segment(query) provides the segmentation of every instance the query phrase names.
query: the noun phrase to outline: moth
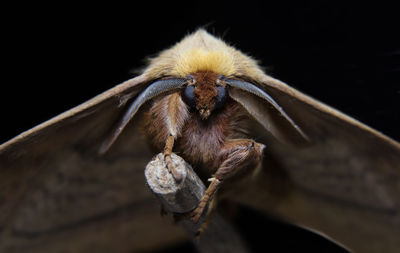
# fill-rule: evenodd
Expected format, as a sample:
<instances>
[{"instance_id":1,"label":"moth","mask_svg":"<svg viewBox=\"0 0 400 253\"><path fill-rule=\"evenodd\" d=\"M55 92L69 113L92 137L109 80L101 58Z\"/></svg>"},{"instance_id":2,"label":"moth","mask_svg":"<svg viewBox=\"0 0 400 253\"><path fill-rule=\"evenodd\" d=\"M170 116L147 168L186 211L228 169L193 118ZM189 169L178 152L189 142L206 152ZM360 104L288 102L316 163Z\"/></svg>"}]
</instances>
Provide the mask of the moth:
<instances>
[{"instance_id":1,"label":"moth","mask_svg":"<svg viewBox=\"0 0 400 253\"><path fill-rule=\"evenodd\" d=\"M156 150L164 152L168 168L176 180L180 181L182 176L173 168L170 155L174 150L181 154L186 161L199 170L205 171L213 175L207 180L211 182L198 206L193 212L193 222L198 221L206 206L211 200L223 181L244 170L256 167L261 161L264 145L248 138L246 113L262 124L269 124L257 115L256 109L245 100L249 96L255 96L269 104L306 140L306 135L286 113L272 97L252 83L244 79L250 76L250 71L258 71L255 62L249 58L244 58L239 61L226 45L200 30L192 36L187 38L170 50L164 52L150 64L144 72L156 77L156 81L150 83L137 97L132 103L110 136L102 145L100 149L101 155L107 151L143 104L152 99L153 101L144 119L145 123L145 134L149 142Z\"/></svg>"},{"instance_id":2,"label":"moth","mask_svg":"<svg viewBox=\"0 0 400 253\"><path fill-rule=\"evenodd\" d=\"M400 144L379 132L265 74L255 60L201 29L152 59L141 74L50 120L21 134L0 146L0 251L52 252L61 249L70 243L73 251L95 250L105 252L117 249L121 251L146 250L184 239L183 232L159 218L156 204L144 184L143 168L155 153L163 152L170 172L179 183L180 176L171 163L169 158L173 151L181 156L202 176L210 179L206 194L192 214L192 218L195 222L204 211L204 207L220 191L233 201L253 207L257 210L318 232L356 252L397 252L400 247ZM258 175L247 180L237 180L256 167L260 167ZM108 240L98 241L99 236ZM130 233L136 236L127 238Z\"/></svg>"}]
</instances>

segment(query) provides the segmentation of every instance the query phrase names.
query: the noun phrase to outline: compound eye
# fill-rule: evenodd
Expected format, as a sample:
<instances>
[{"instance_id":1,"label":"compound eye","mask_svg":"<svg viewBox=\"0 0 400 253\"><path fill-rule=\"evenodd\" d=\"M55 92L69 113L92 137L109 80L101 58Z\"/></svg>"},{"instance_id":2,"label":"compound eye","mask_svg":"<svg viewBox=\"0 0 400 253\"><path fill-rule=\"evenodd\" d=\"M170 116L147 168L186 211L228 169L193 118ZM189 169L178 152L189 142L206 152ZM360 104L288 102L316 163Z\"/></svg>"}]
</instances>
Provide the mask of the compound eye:
<instances>
[{"instance_id":1,"label":"compound eye","mask_svg":"<svg viewBox=\"0 0 400 253\"><path fill-rule=\"evenodd\" d=\"M196 108L196 104L195 100L194 89L195 88L194 85L190 85L186 87L183 93L183 99L184 101L188 106L192 108Z\"/></svg>"},{"instance_id":2,"label":"compound eye","mask_svg":"<svg viewBox=\"0 0 400 253\"><path fill-rule=\"evenodd\" d=\"M227 97L227 90L223 87L219 86L217 87L218 89L218 94L215 106L215 108L219 108L223 107L226 101Z\"/></svg>"}]
</instances>

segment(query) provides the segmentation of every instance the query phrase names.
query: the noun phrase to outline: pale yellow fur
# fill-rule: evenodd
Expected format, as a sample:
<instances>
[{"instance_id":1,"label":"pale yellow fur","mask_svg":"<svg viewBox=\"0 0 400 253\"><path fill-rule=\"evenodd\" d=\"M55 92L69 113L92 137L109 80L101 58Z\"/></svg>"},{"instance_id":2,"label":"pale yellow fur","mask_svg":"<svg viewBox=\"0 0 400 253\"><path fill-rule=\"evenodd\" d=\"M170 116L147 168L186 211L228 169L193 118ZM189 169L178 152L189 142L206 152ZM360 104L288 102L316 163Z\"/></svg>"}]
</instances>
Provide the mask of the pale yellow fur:
<instances>
[{"instance_id":1,"label":"pale yellow fur","mask_svg":"<svg viewBox=\"0 0 400 253\"><path fill-rule=\"evenodd\" d=\"M150 76L157 78L165 76L185 77L189 74L204 70L210 71L230 77L236 76L257 77L264 74L255 61L238 50L228 45L223 41L211 35L204 30L200 29L194 33L185 37L184 39L171 48L163 51L155 58L151 59L150 63L144 72Z\"/></svg>"}]
</instances>

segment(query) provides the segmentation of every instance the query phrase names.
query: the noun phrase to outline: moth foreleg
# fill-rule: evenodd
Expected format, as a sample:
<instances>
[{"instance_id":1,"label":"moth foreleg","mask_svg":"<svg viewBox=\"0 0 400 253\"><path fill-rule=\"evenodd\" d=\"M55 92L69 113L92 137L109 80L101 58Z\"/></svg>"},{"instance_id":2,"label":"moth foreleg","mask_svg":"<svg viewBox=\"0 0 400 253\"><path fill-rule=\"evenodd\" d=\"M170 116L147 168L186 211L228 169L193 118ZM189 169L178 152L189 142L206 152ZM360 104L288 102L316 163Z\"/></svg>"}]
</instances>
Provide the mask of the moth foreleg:
<instances>
[{"instance_id":1,"label":"moth foreleg","mask_svg":"<svg viewBox=\"0 0 400 253\"><path fill-rule=\"evenodd\" d=\"M260 163L262 156L262 152L265 146L252 140L246 139L236 139L232 140L229 140L225 142L223 147L219 153L216 162L220 163L219 167L212 177L208 180L211 182L198 205L191 213L191 218L193 222L198 222L208 203L211 201L224 180L238 173L239 172L254 168Z\"/></svg>"},{"instance_id":2,"label":"moth foreleg","mask_svg":"<svg viewBox=\"0 0 400 253\"><path fill-rule=\"evenodd\" d=\"M170 156L173 150L175 139L179 137L183 126L185 122L189 115L187 107L182 100L179 93L174 93L162 99L159 104L159 108L156 108L158 112L154 114L159 114L162 124L167 127L163 128L167 131L167 137L165 141L164 152L165 159L169 172L174 176L175 180L179 182L182 178L181 174L177 172L172 163L171 157Z\"/></svg>"},{"instance_id":3,"label":"moth foreleg","mask_svg":"<svg viewBox=\"0 0 400 253\"><path fill-rule=\"evenodd\" d=\"M173 176L177 182L181 181L182 180L182 176L175 168L172 162L171 155L174 143L174 141L175 137L171 134L169 134L169 135L167 138L164 150L164 155L168 170Z\"/></svg>"}]
</instances>

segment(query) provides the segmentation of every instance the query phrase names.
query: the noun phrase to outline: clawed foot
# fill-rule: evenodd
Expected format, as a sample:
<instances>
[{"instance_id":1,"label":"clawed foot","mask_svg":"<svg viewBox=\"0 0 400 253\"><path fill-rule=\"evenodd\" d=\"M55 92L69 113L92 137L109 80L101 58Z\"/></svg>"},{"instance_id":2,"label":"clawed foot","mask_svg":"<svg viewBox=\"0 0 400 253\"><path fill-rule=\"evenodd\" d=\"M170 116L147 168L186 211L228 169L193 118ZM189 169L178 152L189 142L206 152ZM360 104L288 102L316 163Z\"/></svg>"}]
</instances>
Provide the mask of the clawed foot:
<instances>
[{"instance_id":1,"label":"clawed foot","mask_svg":"<svg viewBox=\"0 0 400 253\"><path fill-rule=\"evenodd\" d=\"M196 238L199 238L202 234L207 228L209 223L210 223L212 217L212 213L214 210L216 202L214 198L212 199L203 197L196 208L188 214L189 218L193 223L197 224L198 229L195 235ZM204 214L205 210L208 213Z\"/></svg>"},{"instance_id":2,"label":"clawed foot","mask_svg":"<svg viewBox=\"0 0 400 253\"><path fill-rule=\"evenodd\" d=\"M164 153L165 161L165 162L167 166L168 170L173 176L176 181L177 182L179 183L182 179L183 175L175 169L175 167L172 162L171 155L165 154Z\"/></svg>"}]
</instances>

